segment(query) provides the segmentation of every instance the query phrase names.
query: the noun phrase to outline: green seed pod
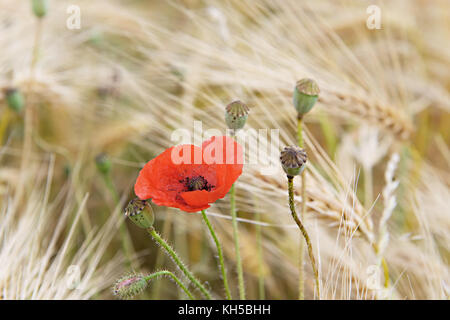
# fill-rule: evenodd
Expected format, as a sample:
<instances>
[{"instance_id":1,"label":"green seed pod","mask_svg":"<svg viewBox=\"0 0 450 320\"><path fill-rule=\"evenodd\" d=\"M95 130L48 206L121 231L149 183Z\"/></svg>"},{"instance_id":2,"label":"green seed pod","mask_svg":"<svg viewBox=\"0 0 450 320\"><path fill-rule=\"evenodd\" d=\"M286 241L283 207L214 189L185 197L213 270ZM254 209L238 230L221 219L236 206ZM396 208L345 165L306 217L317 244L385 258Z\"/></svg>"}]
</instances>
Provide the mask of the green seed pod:
<instances>
[{"instance_id":1,"label":"green seed pod","mask_svg":"<svg viewBox=\"0 0 450 320\"><path fill-rule=\"evenodd\" d=\"M245 124L248 117L249 107L242 102L237 100L227 105L225 114L225 118L228 128L235 130L235 131L243 128Z\"/></svg>"},{"instance_id":2,"label":"green seed pod","mask_svg":"<svg viewBox=\"0 0 450 320\"><path fill-rule=\"evenodd\" d=\"M295 176L300 174L304 169L306 165L307 159L307 155L304 149L297 146L288 146L281 152L280 159L283 169L288 176Z\"/></svg>"},{"instance_id":3,"label":"green seed pod","mask_svg":"<svg viewBox=\"0 0 450 320\"><path fill-rule=\"evenodd\" d=\"M130 201L126 208L125 212L126 216L132 220L138 227L142 228L147 229L152 227L154 222L154 216L152 208L150 204L145 200L141 200L137 198Z\"/></svg>"},{"instance_id":4,"label":"green seed pod","mask_svg":"<svg viewBox=\"0 0 450 320\"><path fill-rule=\"evenodd\" d=\"M21 112L25 104L25 102L24 98L22 94L18 89L14 88L9 88L5 90L5 92L6 100L9 107L16 112Z\"/></svg>"},{"instance_id":5,"label":"green seed pod","mask_svg":"<svg viewBox=\"0 0 450 320\"><path fill-rule=\"evenodd\" d=\"M48 0L32 0L32 8L33 12L38 18L42 18L47 14L48 10Z\"/></svg>"},{"instance_id":6,"label":"green seed pod","mask_svg":"<svg viewBox=\"0 0 450 320\"><path fill-rule=\"evenodd\" d=\"M146 289L147 285L147 281L142 274L131 273L131 274L126 275L117 280L113 288L113 293L117 296L122 299L130 299L137 295L141 293Z\"/></svg>"},{"instance_id":7,"label":"green seed pod","mask_svg":"<svg viewBox=\"0 0 450 320\"><path fill-rule=\"evenodd\" d=\"M296 85L294 90L293 99L293 103L299 115L302 116L310 111L316 102L318 98L320 91L318 86L316 82L312 79L304 78L306 79L299 80Z\"/></svg>"},{"instance_id":8,"label":"green seed pod","mask_svg":"<svg viewBox=\"0 0 450 320\"><path fill-rule=\"evenodd\" d=\"M109 173L112 165L110 160L106 153L100 153L95 159L96 164L98 169L100 173L105 175Z\"/></svg>"}]
</instances>

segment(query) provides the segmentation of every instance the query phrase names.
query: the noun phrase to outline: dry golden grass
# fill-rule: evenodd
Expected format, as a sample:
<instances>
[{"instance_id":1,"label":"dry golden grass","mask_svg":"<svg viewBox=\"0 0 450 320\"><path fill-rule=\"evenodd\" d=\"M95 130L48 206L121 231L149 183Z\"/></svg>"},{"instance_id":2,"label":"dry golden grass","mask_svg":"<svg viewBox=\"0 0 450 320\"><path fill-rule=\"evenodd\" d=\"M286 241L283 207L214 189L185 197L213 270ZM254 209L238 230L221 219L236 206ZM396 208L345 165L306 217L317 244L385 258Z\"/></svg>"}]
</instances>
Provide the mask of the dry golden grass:
<instances>
[{"instance_id":1,"label":"dry golden grass","mask_svg":"<svg viewBox=\"0 0 450 320\"><path fill-rule=\"evenodd\" d=\"M141 165L174 143L170 138L174 129L185 128L192 131L194 120L202 121L204 130L213 127L225 131L224 106L237 97L251 107L247 128L280 130L280 147L296 143L296 113L291 101L292 90L297 79L308 77L316 79L321 89L320 100L306 119L306 147L309 156L306 225L311 235L321 277L322 299L445 299L449 297L450 170L450 46L450 3L446 1L381 1L382 30L366 29L366 1L238 1L138 1L78 0L82 15L81 30L66 29L68 0L52 1L48 16L43 19L40 33L28 1L0 0L0 212L0 297L6 299L94 299L111 298L110 288L119 274L129 270L122 249L119 230L123 205L133 197L133 184ZM280 166L278 175L262 175L256 165L247 165L237 184L237 205L248 298L259 298L258 278L264 277L266 299L296 299L299 232L289 214L286 179ZM223 296L222 283L216 268L215 249L199 216L155 205L156 227L171 242L198 277L207 282L216 296ZM208 212L224 248L233 296L238 294L228 197L217 202ZM174 267L143 232L126 221L135 249L136 263L143 272ZM111 157L113 180L121 199L117 204L97 172L93 158L104 151ZM156 280L141 298L175 299L183 296L170 281ZM384 280L372 278L382 256L373 249L373 243L380 243L392 277L387 294L375 288ZM12 86L20 88L26 99L25 111L17 115L8 109L2 90ZM398 165L391 172L400 184L390 193L384 176L393 153L400 155ZM71 264L80 267L81 285L75 290L67 287ZM306 298L314 298L313 275L307 264ZM381 219L391 198L397 202L388 221ZM257 225L262 231L262 257L258 256ZM278 151L266 158L277 165ZM299 191L295 200L302 202Z\"/></svg>"}]
</instances>

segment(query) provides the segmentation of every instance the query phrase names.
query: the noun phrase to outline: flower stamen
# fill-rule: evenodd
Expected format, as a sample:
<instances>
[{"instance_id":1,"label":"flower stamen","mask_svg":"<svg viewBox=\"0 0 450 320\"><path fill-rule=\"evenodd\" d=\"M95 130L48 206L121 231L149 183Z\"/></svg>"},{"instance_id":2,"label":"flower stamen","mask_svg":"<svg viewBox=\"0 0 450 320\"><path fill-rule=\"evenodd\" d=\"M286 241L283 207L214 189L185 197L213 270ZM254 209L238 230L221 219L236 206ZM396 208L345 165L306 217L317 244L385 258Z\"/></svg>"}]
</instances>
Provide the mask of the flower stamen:
<instances>
[{"instance_id":1,"label":"flower stamen","mask_svg":"<svg viewBox=\"0 0 450 320\"><path fill-rule=\"evenodd\" d=\"M198 177L193 177L191 178L187 177L184 179L179 181L185 185L188 191L194 191L203 190L210 191L214 187L213 186L209 184L207 180L202 176L196 176Z\"/></svg>"}]
</instances>

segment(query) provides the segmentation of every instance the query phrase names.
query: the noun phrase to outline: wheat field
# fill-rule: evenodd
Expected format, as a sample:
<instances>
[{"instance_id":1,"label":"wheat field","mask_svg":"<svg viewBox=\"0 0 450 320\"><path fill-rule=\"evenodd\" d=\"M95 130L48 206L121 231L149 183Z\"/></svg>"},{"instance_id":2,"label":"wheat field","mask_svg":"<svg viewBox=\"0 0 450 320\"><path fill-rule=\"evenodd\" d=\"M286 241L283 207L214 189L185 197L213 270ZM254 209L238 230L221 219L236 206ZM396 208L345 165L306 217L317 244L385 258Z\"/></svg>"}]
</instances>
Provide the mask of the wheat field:
<instances>
[{"instance_id":1,"label":"wheat field","mask_svg":"<svg viewBox=\"0 0 450 320\"><path fill-rule=\"evenodd\" d=\"M193 130L194 121L201 121L204 129L216 129L225 133L224 109L229 102L239 98L250 107L246 128L279 130L280 149L264 158L278 169L271 175L262 174L259 165L248 164L236 184L236 205L247 299L297 299L300 233L290 215L286 179L278 159L282 147L296 144L296 111L292 104L292 92L297 80L308 77L316 80L321 92L316 106L305 118L304 137L308 154L305 225L310 234L318 267L322 299L448 299L450 295L450 2L445 0L411 0L375 1L381 12L381 29L367 27L369 1L333 0L302 1L178 0L159 1L115 0L76 0L81 14L79 29L67 27L68 9L75 1L50 0L47 15L38 19L33 13L30 1L0 0L0 299L113 299L112 286L120 276L132 270L147 273L165 269L181 275L178 269L148 235L124 217L124 207L134 196L134 182L144 164L174 144L171 137L175 129ZM157 229L217 299L224 296L221 276L217 269L216 249L198 213L187 213L173 208L152 205ZM222 244L232 295L238 297L238 288L229 195L213 204L207 213ZM151 282L146 290L134 299L185 299L184 293L170 279L160 278ZM305 259L305 299L316 299L313 269ZM12 110L7 101L12 88L19 91L24 99L23 110ZM99 171L96 160L100 154L112 161L109 180ZM384 288L380 261L385 260L389 268L389 284ZM295 180L297 208L302 206L299 180ZM132 246L128 257L123 248L125 237Z\"/></svg>"}]
</instances>

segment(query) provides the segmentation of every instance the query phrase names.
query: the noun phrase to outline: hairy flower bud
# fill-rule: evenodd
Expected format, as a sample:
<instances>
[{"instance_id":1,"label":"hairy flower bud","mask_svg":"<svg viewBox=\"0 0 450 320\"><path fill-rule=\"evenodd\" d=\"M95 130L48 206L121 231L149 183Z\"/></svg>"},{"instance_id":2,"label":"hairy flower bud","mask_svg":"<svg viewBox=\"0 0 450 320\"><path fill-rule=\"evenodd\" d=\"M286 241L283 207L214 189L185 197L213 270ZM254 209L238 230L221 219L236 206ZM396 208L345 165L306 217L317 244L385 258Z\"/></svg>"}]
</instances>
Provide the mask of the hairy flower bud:
<instances>
[{"instance_id":1,"label":"hairy flower bud","mask_svg":"<svg viewBox=\"0 0 450 320\"><path fill-rule=\"evenodd\" d=\"M295 176L300 174L304 170L307 160L307 155L304 149L297 146L288 146L281 152L280 159L283 169L288 176Z\"/></svg>"},{"instance_id":2,"label":"hairy flower bud","mask_svg":"<svg viewBox=\"0 0 450 320\"><path fill-rule=\"evenodd\" d=\"M7 103L10 108L16 112L21 112L25 104L25 102L24 98L22 94L18 89L14 88L7 88L5 91L5 95Z\"/></svg>"},{"instance_id":3,"label":"hairy flower bud","mask_svg":"<svg viewBox=\"0 0 450 320\"><path fill-rule=\"evenodd\" d=\"M131 273L131 274L126 275L117 280L113 288L113 293L117 296L122 299L129 299L141 293L146 289L147 285L147 281L142 274Z\"/></svg>"},{"instance_id":4,"label":"hairy flower bud","mask_svg":"<svg viewBox=\"0 0 450 320\"><path fill-rule=\"evenodd\" d=\"M320 91L318 85L314 80L308 78L304 78L306 79L299 80L296 85L294 90L293 99L293 103L299 115L302 116L310 111L316 102Z\"/></svg>"},{"instance_id":5,"label":"hairy flower bud","mask_svg":"<svg viewBox=\"0 0 450 320\"><path fill-rule=\"evenodd\" d=\"M32 8L33 12L38 18L42 18L47 14L48 10L48 0L32 0Z\"/></svg>"},{"instance_id":6,"label":"hairy flower bud","mask_svg":"<svg viewBox=\"0 0 450 320\"><path fill-rule=\"evenodd\" d=\"M154 218L153 211L150 204L145 200L141 200L137 198L131 200L127 206L125 212L126 216L130 218L135 224L141 228L147 229L152 227L154 222Z\"/></svg>"},{"instance_id":7,"label":"hairy flower bud","mask_svg":"<svg viewBox=\"0 0 450 320\"><path fill-rule=\"evenodd\" d=\"M246 122L248 115L249 109L247 105L240 101L236 100L227 105L225 114L225 118L228 128L235 130L235 131L243 128Z\"/></svg>"}]
</instances>

